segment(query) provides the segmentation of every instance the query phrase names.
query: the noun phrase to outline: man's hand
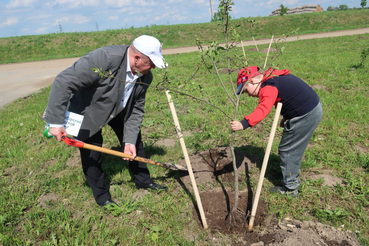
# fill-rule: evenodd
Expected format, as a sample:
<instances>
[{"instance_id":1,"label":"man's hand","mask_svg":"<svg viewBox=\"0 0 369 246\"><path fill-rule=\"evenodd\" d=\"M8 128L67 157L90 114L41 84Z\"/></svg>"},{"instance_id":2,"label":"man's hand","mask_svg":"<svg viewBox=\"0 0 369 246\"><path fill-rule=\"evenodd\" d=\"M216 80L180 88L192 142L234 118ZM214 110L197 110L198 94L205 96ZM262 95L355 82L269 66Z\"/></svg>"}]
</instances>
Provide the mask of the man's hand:
<instances>
[{"instance_id":1,"label":"man's hand","mask_svg":"<svg viewBox=\"0 0 369 246\"><path fill-rule=\"evenodd\" d=\"M61 139L62 134L66 134L66 131L64 127L50 127L49 129L49 133L55 137L59 142L62 141L62 137Z\"/></svg>"},{"instance_id":2,"label":"man's hand","mask_svg":"<svg viewBox=\"0 0 369 246\"><path fill-rule=\"evenodd\" d=\"M133 160L136 156L136 149L135 145L131 144L125 144L124 151L124 153L131 155L132 155L132 159L127 158L123 158L123 160L133 161Z\"/></svg>"},{"instance_id":3,"label":"man's hand","mask_svg":"<svg viewBox=\"0 0 369 246\"><path fill-rule=\"evenodd\" d=\"M235 131L243 130L243 126L241 122L239 121L232 121L230 122L232 130Z\"/></svg>"}]
</instances>

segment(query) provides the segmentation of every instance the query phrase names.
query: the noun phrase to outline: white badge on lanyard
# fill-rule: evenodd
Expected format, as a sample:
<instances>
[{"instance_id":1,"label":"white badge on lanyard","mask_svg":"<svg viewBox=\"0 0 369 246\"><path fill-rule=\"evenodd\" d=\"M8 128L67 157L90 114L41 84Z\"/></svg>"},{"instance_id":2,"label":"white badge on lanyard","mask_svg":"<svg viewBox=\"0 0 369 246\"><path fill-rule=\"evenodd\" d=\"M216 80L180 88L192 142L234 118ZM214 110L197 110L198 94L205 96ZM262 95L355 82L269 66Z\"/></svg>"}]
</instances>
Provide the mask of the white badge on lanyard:
<instances>
[{"instance_id":1,"label":"white badge on lanyard","mask_svg":"<svg viewBox=\"0 0 369 246\"><path fill-rule=\"evenodd\" d=\"M65 121L64 123L67 134L74 136L78 136L78 134L80 130L84 116L71 112L67 111L65 117Z\"/></svg>"}]
</instances>

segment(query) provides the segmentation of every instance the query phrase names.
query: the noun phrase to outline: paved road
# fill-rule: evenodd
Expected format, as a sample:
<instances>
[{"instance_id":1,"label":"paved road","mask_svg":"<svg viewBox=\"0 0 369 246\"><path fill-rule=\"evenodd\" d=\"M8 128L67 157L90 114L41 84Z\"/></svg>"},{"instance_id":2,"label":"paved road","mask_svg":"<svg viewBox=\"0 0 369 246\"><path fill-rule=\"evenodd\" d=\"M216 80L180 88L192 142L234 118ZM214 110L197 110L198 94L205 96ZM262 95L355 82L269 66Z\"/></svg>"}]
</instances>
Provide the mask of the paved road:
<instances>
[{"instance_id":1,"label":"paved road","mask_svg":"<svg viewBox=\"0 0 369 246\"><path fill-rule=\"evenodd\" d=\"M66 68L73 64L78 58L70 58L68 59L63 59L53 60L34 62L11 64L0 65L0 108L16 99L29 95L47 86L51 85L56 75ZM312 34L300 35L299 40L313 39L318 38L332 37L361 34L369 33L369 28L363 28L359 29ZM197 47L193 46L188 47L163 49L163 55L169 54L184 53L197 51ZM262 39L260 40L255 40L256 44L269 44L270 39ZM254 41L243 41L243 46L251 46L255 45ZM292 36L287 39L287 41L296 41L298 36Z\"/></svg>"}]
</instances>

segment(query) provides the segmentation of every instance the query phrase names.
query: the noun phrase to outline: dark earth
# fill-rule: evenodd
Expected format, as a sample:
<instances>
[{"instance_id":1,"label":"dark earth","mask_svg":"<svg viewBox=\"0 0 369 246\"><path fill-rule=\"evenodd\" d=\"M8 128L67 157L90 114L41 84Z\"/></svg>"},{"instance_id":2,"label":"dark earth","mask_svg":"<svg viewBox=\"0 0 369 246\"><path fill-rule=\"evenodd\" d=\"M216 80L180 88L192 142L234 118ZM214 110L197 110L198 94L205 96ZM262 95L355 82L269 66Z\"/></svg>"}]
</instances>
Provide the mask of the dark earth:
<instances>
[{"instance_id":1,"label":"dark earth","mask_svg":"<svg viewBox=\"0 0 369 246\"><path fill-rule=\"evenodd\" d=\"M234 183L233 165L230 148L216 148L201 152L190 156L190 162L193 170L196 183L198 187L202 187L206 186L206 189L198 189L200 194L202 206L204 211L207 224L212 233L213 237L208 239L212 245L249 245L253 246L262 245L284 245L288 246L295 245L303 246L320 245L335 246L360 245L353 232L311 221L301 221L285 218L280 222L276 216L267 215L267 206L264 201L260 198L258 205L253 226L253 230L249 230L248 222L253 203L253 191L247 187L240 191L239 198L239 213L244 219L232 224L230 222L230 211L234 202L234 194L229 185L224 185ZM242 153L235 151L239 176L239 182L247 182L250 168L256 165ZM324 178L324 185L334 185L342 181L332 175L327 170L320 174L315 176L309 175L312 179ZM189 175L184 175L179 181L182 187L193 194L192 184ZM219 238L218 233L237 236L234 242L224 241L225 239ZM194 207L194 216L197 220L198 226L203 227L198 210ZM177 164L186 166L185 159Z\"/></svg>"}]
</instances>

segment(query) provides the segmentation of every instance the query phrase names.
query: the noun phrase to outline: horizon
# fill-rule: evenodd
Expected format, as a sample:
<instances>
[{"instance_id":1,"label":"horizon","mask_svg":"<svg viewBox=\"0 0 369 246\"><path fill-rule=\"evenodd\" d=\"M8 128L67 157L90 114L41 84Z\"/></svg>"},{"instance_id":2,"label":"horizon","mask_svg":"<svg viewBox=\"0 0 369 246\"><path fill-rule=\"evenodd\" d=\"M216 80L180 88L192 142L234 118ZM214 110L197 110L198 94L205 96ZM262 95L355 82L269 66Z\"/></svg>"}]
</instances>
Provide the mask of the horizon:
<instances>
[{"instance_id":1,"label":"horizon","mask_svg":"<svg viewBox=\"0 0 369 246\"><path fill-rule=\"evenodd\" d=\"M90 32L134 28L157 25L167 25L190 24L209 23L211 20L211 9L213 14L218 10L219 1L203 0L172 0L164 2L160 2L140 0L136 1L124 0L116 0L118 1L106 0L100 2L96 0L55 0L51 1L31 0L0 0L0 38L59 33ZM250 0L234 0L234 4L230 13L231 18L234 19L253 17L264 17L268 16L282 4L286 7L291 8L307 5L320 5L326 11L329 6L337 7L344 4L351 8L360 8L360 0L354 2L346 3L342 0L335 1L331 0L312 1L302 0L289 0L280 2L275 0L262 0L254 3ZM131 7L133 3L138 7ZM210 1L212 7L210 10Z\"/></svg>"}]
</instances>

